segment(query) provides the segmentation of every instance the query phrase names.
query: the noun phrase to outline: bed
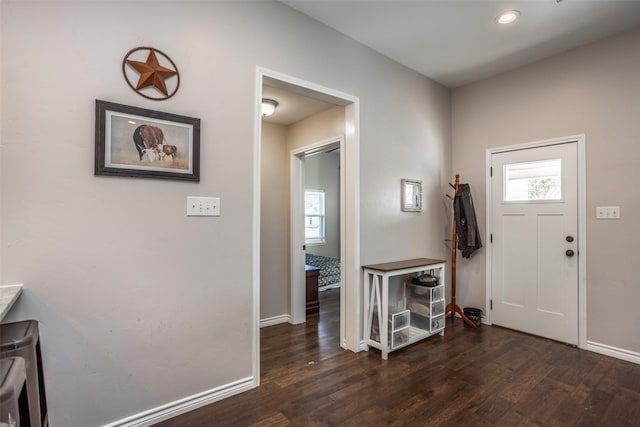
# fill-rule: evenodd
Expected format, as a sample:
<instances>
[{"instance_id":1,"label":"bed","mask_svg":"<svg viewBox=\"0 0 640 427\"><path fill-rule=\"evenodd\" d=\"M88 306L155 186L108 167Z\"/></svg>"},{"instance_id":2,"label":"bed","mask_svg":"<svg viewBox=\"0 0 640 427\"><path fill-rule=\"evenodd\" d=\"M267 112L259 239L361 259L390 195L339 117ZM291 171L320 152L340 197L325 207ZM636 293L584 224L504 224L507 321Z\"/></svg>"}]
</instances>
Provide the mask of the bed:
<instances>
[{"instance_id":1,"label":"bed","mask_svg":"<svg viewBox=\"0 0 640 427\"><path fill-rule=\"evenodd\" d=\"M305 262L306 264L320 268L320 271L318 279L318 290L321 291L333 288L339 287L341 279L340 276L340 259L311 254L307 253Z\"/></svg>"}]
</instances>

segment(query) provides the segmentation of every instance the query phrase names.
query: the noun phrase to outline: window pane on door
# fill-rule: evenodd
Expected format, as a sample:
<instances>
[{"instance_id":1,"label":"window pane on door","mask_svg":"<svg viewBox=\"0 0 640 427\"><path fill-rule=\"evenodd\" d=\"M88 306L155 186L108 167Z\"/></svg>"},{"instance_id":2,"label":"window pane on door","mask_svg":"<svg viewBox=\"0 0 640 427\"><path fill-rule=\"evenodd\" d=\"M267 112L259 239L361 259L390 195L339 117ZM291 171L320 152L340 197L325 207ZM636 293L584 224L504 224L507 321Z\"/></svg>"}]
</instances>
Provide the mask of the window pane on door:
<instances>
[{"instance_id":1,"label":"window pane on door","mask_svg":"<svg viewBox=\"0 0 640 427\"><path fill-rule=\"evenodd\" d=\"M529 201L537 201L562 200L562 163L561 159L548 160L533 162L508 164L504 166L504 201L510 202Z\"/></svg>"}]
</instances>

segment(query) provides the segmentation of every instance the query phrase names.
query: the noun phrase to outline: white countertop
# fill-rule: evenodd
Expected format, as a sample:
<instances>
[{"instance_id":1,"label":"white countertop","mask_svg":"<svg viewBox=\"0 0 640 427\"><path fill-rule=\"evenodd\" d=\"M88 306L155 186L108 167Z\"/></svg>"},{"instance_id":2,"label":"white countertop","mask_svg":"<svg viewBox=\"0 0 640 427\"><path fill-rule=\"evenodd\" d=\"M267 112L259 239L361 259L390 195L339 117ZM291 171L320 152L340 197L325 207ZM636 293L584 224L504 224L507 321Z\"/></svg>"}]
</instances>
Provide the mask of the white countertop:
<instances>
[{"instance_id":1,"label":"white countertop","mask_svg":"<svg viewBox=\"0 0 640 427\"><path fill-rule=\"evenodd\" d=\"M15 285L8 285L0 286L0 321L2 320L17 300L22 292L23 286L24 285L19 284Z\"/></svg>"}]
</instances>

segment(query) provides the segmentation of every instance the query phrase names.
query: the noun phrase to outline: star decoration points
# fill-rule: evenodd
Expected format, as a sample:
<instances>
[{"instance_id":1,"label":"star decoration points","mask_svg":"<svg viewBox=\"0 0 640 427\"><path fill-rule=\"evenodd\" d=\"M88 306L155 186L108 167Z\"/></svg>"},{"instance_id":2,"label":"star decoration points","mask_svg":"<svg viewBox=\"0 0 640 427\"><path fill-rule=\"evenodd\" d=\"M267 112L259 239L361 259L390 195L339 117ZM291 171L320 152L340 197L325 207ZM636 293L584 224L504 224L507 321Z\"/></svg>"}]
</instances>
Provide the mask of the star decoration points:
<instances>
[{"instance_id":1,"label":"star decoration points","mask_svg":"<svg viewBox=\"0 0 640 427\"><path fill-rule=\"evenodd\" d=\"M148 56L146 62L130 60L126 60L126 63L136 70L141 75L135 89L138 90L152 86L154 87L166 96L168 96L167 88L164 80L177 74L177 71L161 66L156 56L154 49L151 48Z\"/></svg>"}]
</instances>

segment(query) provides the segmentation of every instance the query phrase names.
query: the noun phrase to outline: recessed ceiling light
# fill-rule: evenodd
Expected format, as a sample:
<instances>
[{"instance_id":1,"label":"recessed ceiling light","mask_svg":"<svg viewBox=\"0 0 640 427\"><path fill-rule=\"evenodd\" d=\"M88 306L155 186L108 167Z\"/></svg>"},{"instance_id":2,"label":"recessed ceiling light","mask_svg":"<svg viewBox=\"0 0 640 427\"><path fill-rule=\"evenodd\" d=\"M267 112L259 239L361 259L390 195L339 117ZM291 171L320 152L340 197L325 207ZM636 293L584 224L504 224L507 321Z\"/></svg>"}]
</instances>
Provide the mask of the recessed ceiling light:
<instances>
[{"instance_id":1,"label":"recessed ceiling light","mask_svg":"<svg viewBox=\"0 0 640 427\"><path fill-rule=\"evenodd\" d=\"M495 21L499 24L508 24L513 22L518 19L519 15L520 17L520 12L516 10L510 10L503 12L496 17Z\"/></svg>"}]
</instances>

